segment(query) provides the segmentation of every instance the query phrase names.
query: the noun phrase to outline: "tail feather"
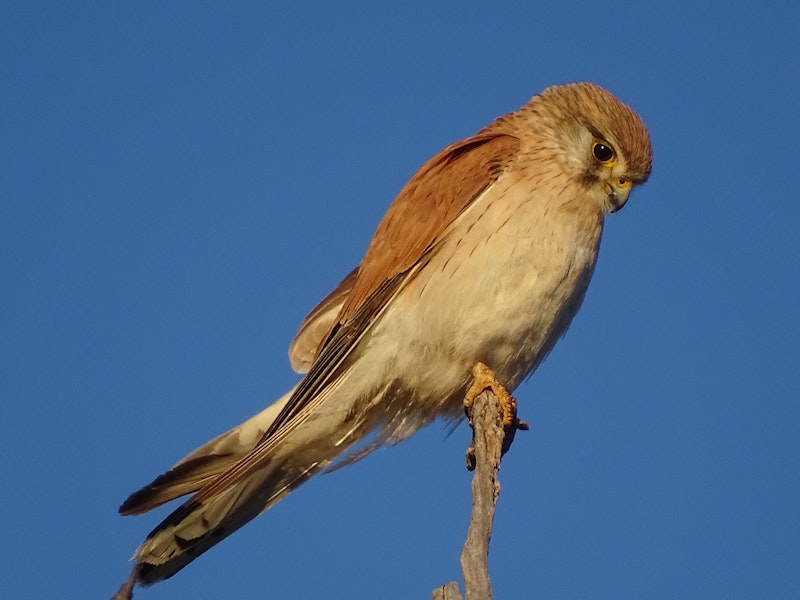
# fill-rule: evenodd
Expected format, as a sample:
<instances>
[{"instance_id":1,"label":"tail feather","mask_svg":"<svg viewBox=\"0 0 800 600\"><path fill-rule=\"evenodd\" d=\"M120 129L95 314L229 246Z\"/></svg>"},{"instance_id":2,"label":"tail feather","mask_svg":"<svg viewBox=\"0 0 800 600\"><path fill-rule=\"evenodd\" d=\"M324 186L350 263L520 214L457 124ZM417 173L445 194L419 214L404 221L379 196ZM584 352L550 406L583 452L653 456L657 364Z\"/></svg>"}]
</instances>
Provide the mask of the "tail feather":
<instances>
[{"instance_id":1,"label":"tail feather","mask_svg":"<svg viewBox=\"0 0 800 600\"><path fill-rule=\"evenodd\" d=\"M136 558L138 567L137 578L139 584L148 585L172 576L196 558L263 512L304 482L322 467L318 464L311 464L304 470L269 469L266 476L248 479L243 485L229 488L209 501L202 503L190 499L170 515L150 534L137 551Z\"/></svg>"},{"instance_id":2,"label":"tail feather","mask_svg":"<svg viewBox=\"0 0 800 600\"><path fill-rule=\"evenodd\" d=\"M290 390L282 398L240 425L217 437L195 450L176 464L168 471L160 475L149 484L131 494L119 508L119 513L124 516L141 514L172 500L197 491L227 470L253 449L282 408L294 390Z\"/></svg>"},{"instance_id":3,"label":"tail feather","mask_svg":"<svg viewBox=\"0 0 800 600\"><path fill-rule=\"evenodd\" d=\"M309 465L303 470L281 467L269 469L257 478L251 477L240 486L232 486L209 501L202 503L191 498L179 507L151 532L139 548L134 558L136 562L130 576L111 600L131 600L134 585L149 585L171 577L198 557L277 502L325 466L329 461Z\"/></svg>"},{"instance_id":4,"label":"tail feather","mask_svg":"<svg viewBox=\"0 0 800 600\"><path fill-rule=\"evenodd\" d=\"M323 389L289 421L280 426L272 437L266 434L296 391L292 390L275 403L243 424L194 451L169 471L125 501L120 510L125 514L136 514L189 492L196 492L157 526L136 551L134 568L129 578L116 594L115 600L130 598L135 585L148 585L172 576L210 548L273 505L316 473L326 469L336 460L362 441L386 419L382 398L390 392L388 384L379 390L347 384L352 374L348 371L337 378L337 384ZM398 424L389 419L393 426L378 435L379 443L390 440L389 432L398 431ZM377 444L368 444L369 451Z\"/></svg>"},{"instance_id":5,"label":"tail feather","mask_svg":"<svg viewBox=\"0 0 800 600\"><path fill-rule=\"evenodd\" d=\"M277 402L245 423L198 449L148 486L133 494L119 509L125 514L135 514L189 491L197 492L164 519L147 537L137 550L134 559L136 563L129 579L115 598L128 598L128 592L137 584L148 585L172 576L200 555L273 505L316 473L324 469L362 437L364 431L356 431L350 423L346 431L332 425L329 418L293 421L292 425L281 434L281 443L264 445L262 439L264 432L291 395L292 390ZM258 452L259 459L241 467ZM339 405L331 411L338 413L343 409ZM372 424L363 422L364 429Z\"/></svg>"}]
</instances>

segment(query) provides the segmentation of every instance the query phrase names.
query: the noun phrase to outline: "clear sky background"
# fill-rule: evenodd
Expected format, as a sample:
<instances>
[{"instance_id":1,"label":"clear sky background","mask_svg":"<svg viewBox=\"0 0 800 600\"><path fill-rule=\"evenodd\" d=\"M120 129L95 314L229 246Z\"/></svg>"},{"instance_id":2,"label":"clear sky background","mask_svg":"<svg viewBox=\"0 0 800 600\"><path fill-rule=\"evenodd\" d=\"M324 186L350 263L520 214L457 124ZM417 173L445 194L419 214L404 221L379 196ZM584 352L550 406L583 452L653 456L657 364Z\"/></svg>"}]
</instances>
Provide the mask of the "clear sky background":
<instances>
[{"instance_id":1,"label":"clear sky background","mask_svg":"<svg viewBox=\"0 0 800 600\"><path fill-rule=\"evenodd\" d=\"M522 417L533 423L502 464L502 489L490 557L496 598L797 598L800 588L799 217L797 179L800 166L800 16L796 2L727 2L534 2L278 3L5 2L0 10L0 269L0 377L3 474L0 596L14 598L108 598L128 575L133 549L169 509L133 519L116 516L118 503L190 450L272 402L295 381L285 348L306 312L358 262L383 212L409 176L431 155L555 83L591 79L636 108L651 129L655 158L652 180L608 221L599 264L583 308L569 333L533 378L518 389ZM437 423L406 443L377 452L353 467L317 478L170 580L135 594L141 600L175 598L428 599L431 589L456 577L471 501L463 457L470 433L463 425L451 436Z\"/></svg>"}]
</instances>

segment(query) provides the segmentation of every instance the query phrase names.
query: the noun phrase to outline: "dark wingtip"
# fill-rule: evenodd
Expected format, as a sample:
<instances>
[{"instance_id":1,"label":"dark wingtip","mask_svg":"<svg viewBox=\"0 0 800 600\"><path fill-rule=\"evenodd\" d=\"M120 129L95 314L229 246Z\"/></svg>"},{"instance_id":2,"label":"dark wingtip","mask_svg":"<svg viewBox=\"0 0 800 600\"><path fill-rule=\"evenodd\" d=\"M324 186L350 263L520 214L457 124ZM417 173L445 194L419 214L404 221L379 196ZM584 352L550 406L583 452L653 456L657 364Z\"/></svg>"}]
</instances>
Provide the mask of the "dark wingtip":
<instances>
[{"instance_id":1,"label":"dark wingtip","mask_svg":"<svg viewBox=\"0 0 800 600\"><path fill-rule=\"evenodd\" d=\"M209 466L229 455L226 454L214 453L183 461L168 471L155 478L151 483L132 493L120 506L118 510L120 515L125 516L141 514L181 496L197 491L208 477L207 471Z\"/></svg>"},{"instance_id":2,"label":"dark wingtip","mask_svg":"<svg viewBox=\"0 0 800 600\"><path fill-rule=\"evenodd\" d=\"M155 478L151 483L132 493L128 497L120 506L118 510L120 515L124 516L140 514L158 506L172 498L163 498L159 497L159 493L182 475L181 471L174 468Z\"/></svg>"},{"instance_id":3,"label":"dark wingtip","mask_svg":"<svg viewBox=\"0 0 800 600\"><path fill-rule=\"evenodd\" d=\"M146 509L141 508L152 491L151 485L144 488L140 489L128 496L128 498L118 507L118 513L122 516L126 516L138 514L145 512Z\"/></svg>"}]
</instances>

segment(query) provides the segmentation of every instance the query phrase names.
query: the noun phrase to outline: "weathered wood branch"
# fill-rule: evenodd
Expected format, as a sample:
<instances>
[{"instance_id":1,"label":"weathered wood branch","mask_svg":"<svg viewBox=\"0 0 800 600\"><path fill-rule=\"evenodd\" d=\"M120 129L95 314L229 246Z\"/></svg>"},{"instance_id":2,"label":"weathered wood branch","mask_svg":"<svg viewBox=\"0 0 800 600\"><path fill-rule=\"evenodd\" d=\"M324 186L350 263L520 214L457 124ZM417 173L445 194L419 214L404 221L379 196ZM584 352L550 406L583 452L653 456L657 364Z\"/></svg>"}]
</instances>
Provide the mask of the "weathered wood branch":
<instances>
[{"instance_id":1,"label":"weathered wood branch","mask_svg":"<svg viewBox=\"0 0 800 600\"><path fill-rule=\"evenodd\" d=\"M473 498L471 519L460 560L465 587L466 600L491 600L492 594L488 568L488 554L496 502L498 498L500 487L498 476L505 435L502 420L503 413L497 398L490 389L486 389L473 401L471 423L474 435L470 452L474 452L474 460L475 468L472 483L472 492ZM463 600L456 582L451 582L439 588L435 589L432 594L433 600Z\"/></svg>"}]
</instances>

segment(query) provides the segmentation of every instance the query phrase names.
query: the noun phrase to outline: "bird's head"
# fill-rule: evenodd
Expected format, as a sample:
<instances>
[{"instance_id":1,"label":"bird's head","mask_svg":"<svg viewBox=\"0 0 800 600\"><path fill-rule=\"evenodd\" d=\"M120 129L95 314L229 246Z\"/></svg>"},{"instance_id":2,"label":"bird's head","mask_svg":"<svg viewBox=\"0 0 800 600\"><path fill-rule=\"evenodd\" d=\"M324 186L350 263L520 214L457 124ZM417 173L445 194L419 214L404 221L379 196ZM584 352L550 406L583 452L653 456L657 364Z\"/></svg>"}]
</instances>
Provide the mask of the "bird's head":
<instances>
[{"instance_id":1,"label":"bird's head","mask_svg":"<svg viewBox=\"0 0 800 600\"><path fill-rule=\"evenodd\" d=\"M533 98L528 105L538 124L540 141L548 146L570 177L601 203L607 212L615 212L625 204L632 188L647 181L652 167L652 152L649 134L640 117L630 108L604 89L591 83L573 83L549 88Z\"/></svg>"}]
</instances>

